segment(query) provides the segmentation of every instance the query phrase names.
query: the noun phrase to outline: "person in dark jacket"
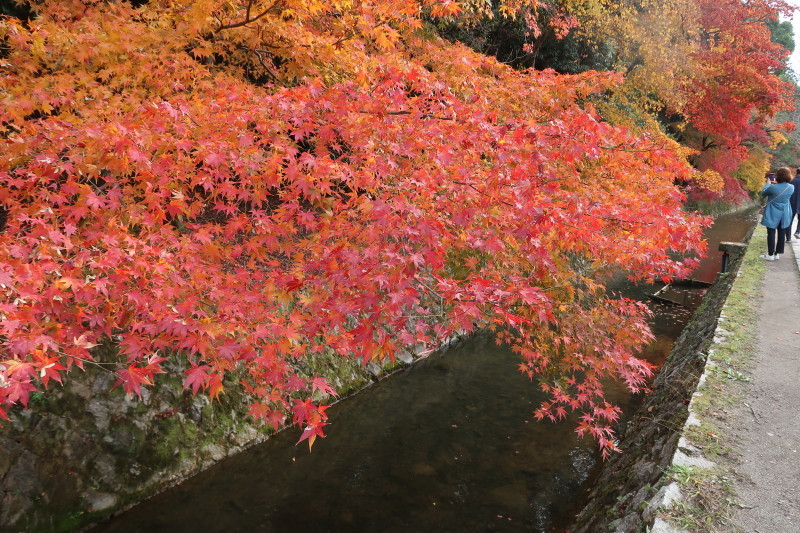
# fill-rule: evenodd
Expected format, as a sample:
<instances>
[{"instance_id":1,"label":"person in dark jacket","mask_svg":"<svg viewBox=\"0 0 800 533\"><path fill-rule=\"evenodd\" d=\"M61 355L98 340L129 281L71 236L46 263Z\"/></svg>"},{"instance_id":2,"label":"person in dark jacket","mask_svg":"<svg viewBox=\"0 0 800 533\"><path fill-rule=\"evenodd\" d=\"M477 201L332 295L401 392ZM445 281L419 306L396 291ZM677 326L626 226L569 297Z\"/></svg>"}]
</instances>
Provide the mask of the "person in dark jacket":
<instances>
[{"instance_id":1,"label":"person in dark jacket","mask_svg":"<svg viewBox=\"0 0 800 533\"><path fill-rule=\"evenodd\" d=\"M800 217L800 168L797 168L795 178L790 182L794 187L794 191L790 199L790 207L792 211L792 222L794 222L795 216ZM800 239L800 218L794 234L794 239ZM791 223L787 231L786 238L787 242L790 241Z\"/></svg>"},{"instance_id":2,"label":"person in dark jacket","mask_svg":"<svg viewBox=\"0 0 800 533\"><path fill-rule=\"evenodd\" d=\"M785 166L777 170L775 177L776 183L772 183L768 178L761 192L761 196L767 199L761 224L767 227L768 253L760 256L765 259L771 261L778 259L780 254L784 254L784 248L786 228L791 226L791 209L789 205L794 188L790 183L792 177L791 170Z\"/></svg>"}]
</instances>

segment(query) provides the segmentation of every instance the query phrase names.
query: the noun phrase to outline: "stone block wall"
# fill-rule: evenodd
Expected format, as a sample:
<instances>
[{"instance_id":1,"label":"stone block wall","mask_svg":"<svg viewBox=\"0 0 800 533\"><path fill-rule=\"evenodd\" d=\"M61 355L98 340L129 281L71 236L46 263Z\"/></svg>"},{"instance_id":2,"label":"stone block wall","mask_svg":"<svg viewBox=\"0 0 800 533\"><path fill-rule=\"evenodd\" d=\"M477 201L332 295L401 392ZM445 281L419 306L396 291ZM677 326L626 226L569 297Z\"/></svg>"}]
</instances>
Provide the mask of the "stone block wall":
<instances>
[{"instance_id":1,"label":"stone block wall","mask_svg":"<svg viewBox=\"0 0 800 533\"><path fill-rule=\"evenodd\" d=\"M0 532L53 532L72 531L144 499L222 459L264 440L268 433L266 427L254 425L246 418L248 399L232 382L214 403L202 393L196 396L182 390L180 363L173 362L167 374L159 375L155 386L142 390L142 399L126 396L121 388L113 388L116 376L91 364L84 373L76 369L66 378L64 387L52 382L45 394L33 393L27 409L14 409L11 420L0 425ZM325 375L336 389L345 394L369 383L385 370L379 367L370 372L357 361L319 357L307 362L305 372ZM97 348L97 360L109 360L111 346Z\"/></svg>"}]
</instances>

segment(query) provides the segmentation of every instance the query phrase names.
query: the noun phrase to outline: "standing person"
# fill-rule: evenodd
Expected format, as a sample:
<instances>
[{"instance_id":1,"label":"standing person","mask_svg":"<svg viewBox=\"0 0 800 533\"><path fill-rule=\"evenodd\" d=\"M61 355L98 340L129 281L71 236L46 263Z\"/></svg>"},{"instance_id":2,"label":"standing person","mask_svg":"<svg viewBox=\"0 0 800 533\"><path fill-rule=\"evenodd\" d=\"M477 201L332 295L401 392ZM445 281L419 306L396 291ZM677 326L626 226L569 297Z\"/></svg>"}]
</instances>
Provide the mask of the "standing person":
<instances>
[{"instance_id":1,"label":"standing person","mask_svg":"<svg viewBox=\"0 0 800 533\"><path fill-rule=\"evenodd\" d=\"M791 223L791 209L789 205L794 188L790 183L792 177L791 170L785 166L776 171L774 183L768 179L761 192L762 197L766 197L767 201L765 206L761 224L767 227L768 253L760 257L770 261L778 259L780 254L784 253L786 229Z\"/></svg>"},{"instance_id":2,"label":"standing person","mask_svg":"<svg viewBox=\"0 0 800 533\"><path fill-rule=\"evenodd\" d=\"M791 183L794 187L794 191L792 194L790 201L790 205L792 212L792 221L793 223L796 214L798 217L798 224L795 231L794 236L795 239L800 239L800 168L796 168L796 176L792 179ZM789 241L789 234L791 231L791 223L787 232L787 241Z\"/></svg>"}]
</instances>

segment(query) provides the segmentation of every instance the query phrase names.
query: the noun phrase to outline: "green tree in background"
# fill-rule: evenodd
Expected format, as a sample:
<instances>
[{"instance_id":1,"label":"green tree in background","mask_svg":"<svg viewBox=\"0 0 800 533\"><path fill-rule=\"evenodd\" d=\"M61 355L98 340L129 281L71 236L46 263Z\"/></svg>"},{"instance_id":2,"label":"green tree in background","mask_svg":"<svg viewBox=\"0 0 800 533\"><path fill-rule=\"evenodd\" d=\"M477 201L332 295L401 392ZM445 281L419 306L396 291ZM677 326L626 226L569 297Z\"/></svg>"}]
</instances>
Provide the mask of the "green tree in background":
<instances>
[{"instance_id":1,"label":"green tree in background","mask_svg":"<svg viewBox=\"0 0 800 533\"><path fill-rule=\"evenodd\" d=\"M766 148L772 159L772 168L787 166L793 168L800 167L800 132L796 129L787 133L783 139L774 146ZM780 72L781 79L794 85L794 94L795 110L780 113L775 119L780 122L792 122L796 124L800 123L800 112L798 112L798 102L800 102L800 88L797 84L797 74L790 66ZM792 24L788 21L771 21L767 24L772 34L772 41L782 45L792 52L795 50L795 37Z\"/></svg>"},{"instance_id":2,"label":"green tree in background","mask_svg":"<svg viewBox=\"0 0 800 533\"><path fill-rule=\"evenodd\" d=\"M793 27L790 21L774 21L767 21L767 26L770 30L772 35L772 41L782 45L791 52L793 52L795 48L795 43Z\"/></svg>"}]
</instances>

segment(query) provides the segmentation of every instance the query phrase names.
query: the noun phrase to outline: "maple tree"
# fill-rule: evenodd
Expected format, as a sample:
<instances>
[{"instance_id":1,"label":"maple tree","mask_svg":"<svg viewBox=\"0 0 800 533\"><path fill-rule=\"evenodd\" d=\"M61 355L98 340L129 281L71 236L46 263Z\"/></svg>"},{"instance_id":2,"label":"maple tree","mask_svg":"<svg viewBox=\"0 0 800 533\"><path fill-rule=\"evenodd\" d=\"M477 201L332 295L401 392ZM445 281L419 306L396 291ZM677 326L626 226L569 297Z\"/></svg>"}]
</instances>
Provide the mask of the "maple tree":
<instances>
[{"instance_id":1,"label":"maple tree","mask_svg":"<svg viewBox=\"0 0 800 533\"><path fill-rule=\"evenodd\" d=\"M701 131L718 136L731 146L737 146L749 134L748 130L776 108L789 107L783 100L789 98L789 85L774 74L784 66L789 51L782 45L771 41L771 35L767 22L775 19L778 14L791 15L792 9L783 0L766 0L743 2L736 0L699 2L700 23L704 34L702 46L695 54L700 72L686 83L689 96L685 112L694 126Z\"/></svg>"},{"instance_id":2,"label":"maple tree","mask_svg":"<svg viewBox=\"0 0 800 533\"><path fill-rule=\"evenodd\" d=\"M790 15L793 9L783 0L764 0L745 2L733 0L721 2L700 1L700 20L704 38L700 50L694 55L699 67L697 75L683 83L689 96L683 112L694 128L704 132L702 150L714 149L703 158L707 167L717 167L730 180L726 188L729 196L742 195L739 183L731 179L734 171L752 157L748 148L756 143L767 145L771 142L766 131L773 126L771 120L777 112L794 107L792 84L778 78L777 72L784 68L789 52L782 44L772 42L768 23L776 20L778 15ZM793 126L786 125L778 128L785 131Z\"/></svg>"},{"instance_id":3,"label":"maple tree","mask_svg":"<svg viewBox=\"0 0 800 533\"><path fill-rule=\"evenodd\" d=\"M603 116L614 123L645 130L665 129L696 152L690 159L703 176L714 171L722 180L714 180L712 189L695 181L687 191L695 199L721 198L734 203L747 198L747 184L736 179L747 174L747 169L739 169L773 142L768 132L792 129L789 124L776 124L774 118L779 112L793 108L793 85L779 77L789 53L782 36L772 42L772 30L779 27L778 16L790 16L793 9L783 0L740 1L648 0L562 0L555 2L565 14L580 21L572 32L585 42L594 44L596 56L603 57L614 51L609 64L626 74L625 82L599 104Z\"/></svg>"},{"instance_id":4,"label":"maple tree","mask_svg":"<svg viewBox=\"0 0 800 533\"><path fill-rule=\"evenodd\" d=\"M685 276L696 261L673 257L702 253L705 218L681 210L682 194L673 184L693 174L676 143L661 135L634 132L603 121L587 97L619 87L622 77L612 73L519 72L459 45L446 43L424 32L422 17L453 17L466 8L453 1L154 1L143 3L45 0L31 3L37 16L28 22L6 17L0 24L3 150L0 166L0 202L5 217L0 233L0 415L75 367L97 364L114 371L126 393L138 394L163 372L166 359L182 358L184 388L216 398L234 377L252 399L248 415L276 427L291 418L311 444L326 425L325 407L313 400L334 392L322 378L302 375L304 358L330 352L367 361L383 359L411 346L432 347L452 334L489 326L521 355L521 368L550 396L535 416L556 420L580 410L579 432L593 434L605 452L614 449L612 426L619 410L604 400L603 380L616 377L634 391L643 388L652 369L633 355L650 337L644 305L607 295L604 281L623 270L636 281ZM91 348L110 339L120 348L116 361L95 361ZM537 2L507 1L508 14Z\"/></svg>"}]
</instances>

